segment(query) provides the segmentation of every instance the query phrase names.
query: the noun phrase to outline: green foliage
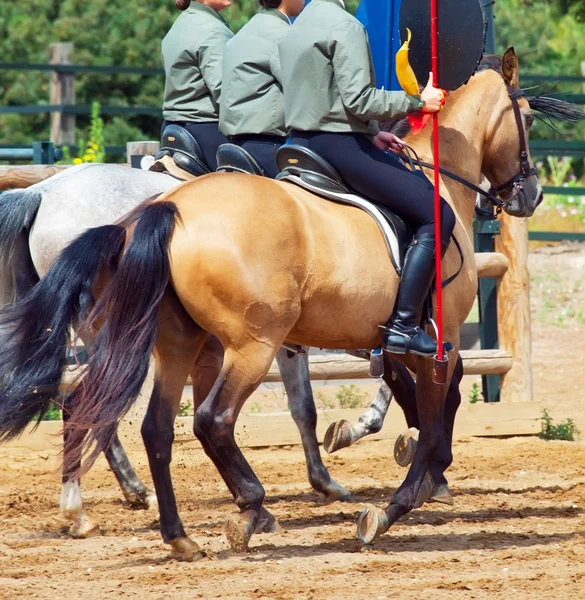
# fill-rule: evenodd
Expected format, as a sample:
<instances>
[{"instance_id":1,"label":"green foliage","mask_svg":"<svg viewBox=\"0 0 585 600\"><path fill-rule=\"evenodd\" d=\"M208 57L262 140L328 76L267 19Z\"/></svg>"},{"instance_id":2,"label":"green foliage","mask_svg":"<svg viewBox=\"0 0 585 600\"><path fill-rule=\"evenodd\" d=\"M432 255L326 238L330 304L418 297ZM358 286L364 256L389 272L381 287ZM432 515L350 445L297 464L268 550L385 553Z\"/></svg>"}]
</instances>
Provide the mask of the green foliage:
<instances>
[{"instance_id":1,"label":"green foliage","mask_svg":"<svg viewBox=\"0 0 585 600\"><path fill-rule=\"evenodd\" d=\"M56 421L62 419L61 411L55 404L51 404L49 409L43 417L42 421Z\"/></svg>"},{"instance_id":2,"label":"green foliage","mask_svg":"<svg viewBox=\"0 0 585 600\"><path fill-rule=\"evenodd\" d=\"M469 402L473 404L479 402L481 398L480 397L480 389L478 383L473 383L472 388L469 394Z\"/></svg>"},{"instance_id":3,"label":"green foliage","mask_svg":"<svg viewBox=\"0 0 585 600\"><path fill-rule=\"evenodd\" d=\"M333 400L325 395L322 391L316 391L315 396L319 404L324 410L330 409L335 409L335 404Z\"/></svg>"},{"instance_id":4,"label":"green foliage","mask_svg":"<svg viewBox=\"0 0 585 600\"><path fill-rule=\"evenodd\" d=\"M339 403L339 407L343 409L348 408L353 409L364 405L364 403L367 397L367 393L361 392L353 384L348 386L342 385L339 392L335 395Z\"/></svg>"},{"instance_id":5,"label":"green foliage","mask_svg":"<svg viewBox=\"0 0 585 600\"><path fill-rule=\"evenodd\" d=\"M90 125L88 133L88 139L86 143L82 138L79 143L79 152L77 157L72 158L69 147L63 147L63 158L62 163L71 163L75 164L90 163L105 163L104 124L100 114L100 106L99 102L93 102Z\"/></svg>"},{"instance_id":6,"label":"green foliage","mask_svg":"<svg viewBox=\"0 0 585 600\"><path fill-rule=\"evenodd\" d=\"M510 45L514 46L519 59L520 69L520 82L522 86L522 73L551 75L551 82L531 91L535 95L544 91L555 92L582 93L581 84L555 84L554 77L560 75L581 75L580 61L585 60L585 38L583 25L576 20L575 13L578 5L585 6L585 0L572 1L568 0L507 0L495 5L496 18L495 22L497 50L500 54ZM531 131L531 139L556 139L560 136L537 120ZM555 123L567 138L582 140L585 132L585 125L582 123L576 127Z\"/></svg>"},{"instance_id":7,"label":"green foliage","mask_svg":"<svg viewBox=\"0 0 585 600\"><path fill-rule=\"evenodd\" d=\"M250 414L259 414L262 410L260 405L258 401L253 401L250 406L249 411Z\"/></svg>"},{"instance_id":8,"label":"green foliage","mask_svg":"<svg viewBox=\"0 0 585 600\"><path fill-rule=\"evenodd\" d=\"M193 416L193 406L191 402L183 402L185 403L181 403L179 407L178 416L185 417Z\"/></svg>"},{"instance_id":9,"label":"green foliage","mask_svg":"<svg viewBox=\"0 0 585 600\"><path fill-rule=\"evenodd\" d=\"M547 440L554 440L575 441L575 437L580 434L580 432L571 418L569 418L565 421L556 425L553 424L553 420L546 409L543 410L542 423L542 429L539 438Z\"/></svg>"},{"instance_id":10,"label":"green foliage","mask_svg":"<svg viewBox=\"0 0 585 600\"><path fill-rule=\"evenodd\" d=\"M171 0L162 3L154 0L131 3L120 0L95 0L89 3L81 0L38 0L33 6L14 0L5 0L0 11L0 55L5 62L49 63L49 44L56 42L74 42L73 63L81 65L160 66L160 42L179 14ZM582 25L577 22L577 16L585 14L585 0L506 0L496 5L496 29L499 51L513 43L519 53L522 72L580 75L580 61L585 58L585 38ZM162 104L163 76L107 75L93 73L75 75L75 91L77 104L92 104L95 100L103 105L139 105L156 106ZM49 73L42 71L0 71L0 93L3 105L30 105L49 103ZM131 139L158 139L161 122L149 116L107 116L104 120L103 133L106 145L122 145ZM0 115L0 144L18 145L49 138L49 119L47 114L33 115ZM235 32L255 13L259 5L257 0L235 0L232 6L222 13ZM77 116L78 138L83 136L90 123L90 117ZM551 132L541 124L536 124L534 137L551 137ZM348 10L355 12L359 0L347 0ZM583 129L577 128L570 133L576 139L583 139Z\"/></svg>"}]
</instances>

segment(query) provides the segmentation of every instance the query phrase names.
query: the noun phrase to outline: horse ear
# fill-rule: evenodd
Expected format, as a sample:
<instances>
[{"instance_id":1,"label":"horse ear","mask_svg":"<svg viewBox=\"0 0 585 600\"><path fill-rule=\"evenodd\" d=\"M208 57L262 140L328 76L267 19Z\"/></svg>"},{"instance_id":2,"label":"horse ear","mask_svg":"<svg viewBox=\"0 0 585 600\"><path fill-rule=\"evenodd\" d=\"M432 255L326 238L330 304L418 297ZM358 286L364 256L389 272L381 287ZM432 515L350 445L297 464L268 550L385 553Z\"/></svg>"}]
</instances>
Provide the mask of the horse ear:
<instances>
[{"instance_id":1,"label":"horse ear","mask_svg":"<svg viewBox=\"0 0 585 600\"><path fill-rule=\"evenodd\" d=\"M518 70L518 60L513 46L511 46L505 52L502 59L502 73L505 80L512 88L517 89L519 85Z\"/></svg>"}]
</instances>

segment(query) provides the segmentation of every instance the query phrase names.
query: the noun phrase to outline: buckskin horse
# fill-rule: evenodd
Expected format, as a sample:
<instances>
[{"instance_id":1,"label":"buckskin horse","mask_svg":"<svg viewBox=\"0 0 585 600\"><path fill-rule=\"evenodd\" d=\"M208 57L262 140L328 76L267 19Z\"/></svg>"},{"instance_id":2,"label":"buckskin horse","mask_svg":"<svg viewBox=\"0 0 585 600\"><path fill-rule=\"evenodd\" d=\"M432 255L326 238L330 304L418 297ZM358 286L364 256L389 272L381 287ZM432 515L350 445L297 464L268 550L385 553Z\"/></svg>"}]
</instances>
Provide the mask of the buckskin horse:
<instances>
[{"instance_id":1,"label":"buckskin horse","mask_svg":"<svg viewBox=\"0 0 585 600\"><path fill-rule=\"evenodd\" d=\"M20 298L47 273L63 248L86 229L112 223L150 196L175 188L181 182L168 175L127 168L121 165L86 164L74 167L25 189L10 190L0 195L0 306L8 306ZM298 426L306 454L308 475L312 487L327 501L349 498L349 492L332 480L321 459L316 436L316 412L309 382L307 356L297 355L289 358L284 348L276 356L291 408L291 415ZM78 448L68 445L64 458L64 467L60 505L61 515L71 522L70 533L73 537L85 537L99 531L99 525L86 512L83 505L80 484L75 473L79 468L80 455ZM106 459L126 498L133 507L148 508L156 504L156 496L140 480L131 465L117 434L105 452ZM210 337L197 359L197 370L193 388L196 404L200 403L214 383L223 361L223 350L217 340ZM67 437L68 402L65 398L63 413ZM8 331L0 325L0 347ZM54 398L58 397L58 389L54 389Z\"/></svg>"},{"instance_id":2,"label":"buckskin horse","mask_svg":"<svg viewBox=\"0 0 585 600\"><path fill-rule=\"evenodd\" d=\"M242 174L220 172L186 183L138 207L116 224L87 231L66 249L47 275L22 301L4 313L3 321L15 329L8 348L0 355L0 373L11 373L0 396L0 436L6 436L23 426L12 404L16 397L40 410L60 376L69 323L83 316L80 331L96 331L85 376L71 399L70 426L91 431L84 443L89 452L86 467L109 443L118 422L134 401L147 374L151 351L156 361L155 385L142 431L159 504L161 534L177 558L194 560L202 556L197 544L187 536L178 513L170 472L173 426L184 384L209 334L216 336L226 351L221 372L209 394L196 409L194 431L231 492L241 514L227 521L226 532L233 549L246 549L253 532L276 530L276 520L263 505L264 489L234 441L234 425L244 402L260 383L282 343L346 349L375 348L381 343L378 325L388 319L399 282L377 224L359 209L330 202L291 184ZM452 95L441 117L442 167L477 186L483 173L500 195L491 198L512 216L530 217L542 199L542 191L527 149L528 130L534 118L527 100L519 91L517 59L509 48L497 69L483 69ZM419 444L406 478L385 509L367 508L359 519L358 536L369 543L415 506L426 472L438 483L452 460L451 439L463 371L459 351L459 328L471 309L477 289L472 230L476 192L444 175L441 189L457 215L455 234L460 251L452 243L444 259L445 277L457 276L444 290L445 336L456 347L449 357L448 384L433 384L431 361L411 356L400 358L416 376L416 406L420 428ZM427 161L431 156L429 132L405 140Z\"/></svg>"}]
</instances>

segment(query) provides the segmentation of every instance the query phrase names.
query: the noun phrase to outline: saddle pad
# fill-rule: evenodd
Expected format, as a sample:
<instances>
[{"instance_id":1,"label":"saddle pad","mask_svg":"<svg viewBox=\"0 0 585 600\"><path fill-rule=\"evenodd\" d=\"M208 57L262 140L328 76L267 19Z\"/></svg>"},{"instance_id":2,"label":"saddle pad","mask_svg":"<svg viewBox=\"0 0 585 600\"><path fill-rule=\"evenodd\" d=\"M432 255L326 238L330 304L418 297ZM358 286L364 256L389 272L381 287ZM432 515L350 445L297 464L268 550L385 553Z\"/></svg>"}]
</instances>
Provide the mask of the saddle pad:
<instances>
[{"instance_id":1,"label":"saddle pad","mask_svg":"<svg viewBox=\"0 0 585 600\"><path fill-rule=\"evenodd\" d=\"M278 176L278 181L288 181L324 198L340 203L353 206L361 209L372 217L381 231L389 253L392 264L399 275L401 274L402 266L404 257L404 253L408 244L404 245L404 240L400 240L396 232L379 208L373 203L355 194L336 192L320 188L307 182L297 175L287 174L284 172Z\"/></svg>"}]
</instances>

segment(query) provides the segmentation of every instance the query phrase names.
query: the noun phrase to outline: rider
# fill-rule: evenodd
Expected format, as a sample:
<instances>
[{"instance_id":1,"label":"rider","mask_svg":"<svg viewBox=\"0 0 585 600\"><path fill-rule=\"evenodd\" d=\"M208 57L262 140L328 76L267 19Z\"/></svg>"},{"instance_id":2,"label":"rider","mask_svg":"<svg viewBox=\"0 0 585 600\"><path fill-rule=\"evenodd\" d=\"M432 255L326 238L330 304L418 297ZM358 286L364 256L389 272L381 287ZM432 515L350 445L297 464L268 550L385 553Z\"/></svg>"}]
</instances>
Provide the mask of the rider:
<instances>
[{"instance_id":1,"label":"rider","mask_svg":"<svg viewBox=\"0 0 585 600\"><path fill-rule=\"evenodd\" d=\"M176 20L162 42L162 61L166 76L163 109L163 129L170 124L180 125L195 137L203 152L208 166L214 172L217 167L216 156L217 148L228 140L218 131L219 105L222 83L223 54L226 43L234 35L218 12L231 5L231 0L176 0L177 9L184 11Z\"/></svg>"},{"instance_id":2,"label":"rider","mask_svg":"<svg viewBox=\"0 0 585 600\"><path fill-rule=\"evenodd\" d=\"M290 29L290 17L298 16L304 5L304 0L258 0L263 9L257 14L227 43L224 56L223 87L220 103L220 131L249 152L257 161L268 176L275 177L278 173L276 162L276 151L286 142L286 136L280 62L278 54L278 43Z\"/></svg>"},{"instance_id":3,"label":"rider","mask_svg":"<svg viewBox=\"0 0 585 600\"><path fill-rule=\"evenodd\" d=\"M374 70L366 31L359 21L346 12L343 0L313 0L296 21L279 46L283 77L286 123L291 130L291 143L303 145L318 153L338 170L349 186L365 197L384 205L416 228L415 237L408 251L396 300L394 312L385 327L383 345L385 350L401 354L410 352L424 356L433 356L437 350L437 343L419 327L422 309L435 273L434 190L430 182L410 171L385 151L400 152L401 140L394 135L380 130L376 119L386 120L400 118L417 112L434 113L439 111L443 100L442 92L433 87L432 76L420 96L410 96L401 91L385 91L376 88ZM445 253L455 224L455 216L448 204L441 200L441 249Z\"/></svg>"}]
</instances>

